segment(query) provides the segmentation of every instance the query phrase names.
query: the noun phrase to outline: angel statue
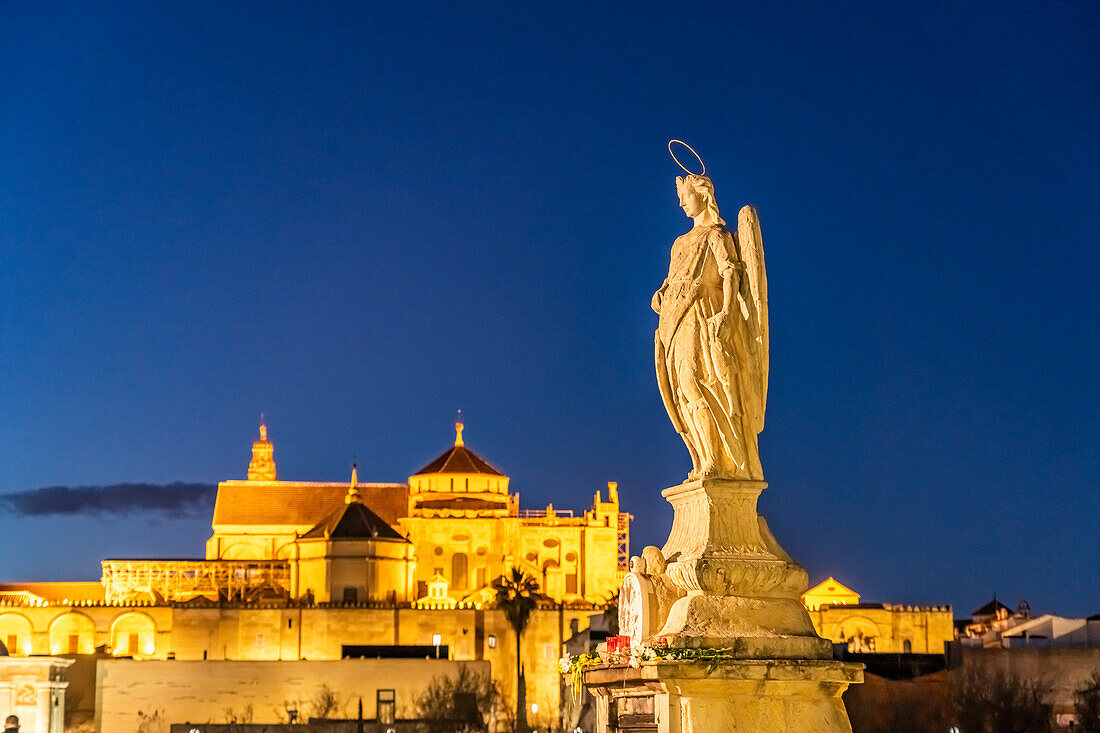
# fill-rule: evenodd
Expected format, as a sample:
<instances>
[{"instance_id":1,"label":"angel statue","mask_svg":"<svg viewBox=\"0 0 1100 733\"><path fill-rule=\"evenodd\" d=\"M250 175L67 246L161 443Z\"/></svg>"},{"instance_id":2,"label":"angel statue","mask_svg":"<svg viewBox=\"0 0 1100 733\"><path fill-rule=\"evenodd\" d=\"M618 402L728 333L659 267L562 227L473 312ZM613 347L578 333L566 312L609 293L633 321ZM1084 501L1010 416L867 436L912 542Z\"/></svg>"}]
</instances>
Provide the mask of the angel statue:
<instances>
[{"instance_id":1,"label":"angel statue","mask_svg":"<svg viewBox=\"0 0 1100 733\"><path fill-rule=\"evenodd\" d=\"M676 179L679 202L686 215L694 221L693 229L674 240L668 276L652 299L652 307L660 316L655 338L656 371L663 401L673 424L686 444L694 466L688 479L717 478L763 480L756 436L763 430L769 363L767 287L758 214L751 205L739 211L736 233L730 233L719 213L712 180L704 174L691 173Z\"/></svg>"}]
</instances>

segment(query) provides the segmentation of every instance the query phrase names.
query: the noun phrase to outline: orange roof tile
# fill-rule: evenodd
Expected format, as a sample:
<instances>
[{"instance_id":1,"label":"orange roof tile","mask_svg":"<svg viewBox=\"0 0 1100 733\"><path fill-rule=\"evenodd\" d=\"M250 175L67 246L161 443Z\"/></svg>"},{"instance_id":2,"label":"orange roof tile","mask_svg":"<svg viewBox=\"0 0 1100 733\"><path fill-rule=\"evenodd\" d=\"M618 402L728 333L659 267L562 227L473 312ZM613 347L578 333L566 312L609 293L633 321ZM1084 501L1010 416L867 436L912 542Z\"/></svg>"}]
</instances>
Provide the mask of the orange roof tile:
<instances>
[{"instance_id":1,"label":"orange roof tile","mask_svg":"<svg viewBox=\"0 0 1100 733\"><path fill-rule=\"evenodd\" d=\"M463 445L455 445L446 451L420 470L414 476L429 474L486 474L500 476L504 475L484 459Z\"/></svg>"},{"instance_id":2,"label":"orange roof tile","mask_svg":"<svg viewBox=\"0 0 1100 733\"><path fill-rule=\"evenodd\" d=\"M227 481L219 483L212 524L215 526L234 525L288 525L312 527L344 505L349 483L321 483L278 481L269 482ZM357 485L363 502L382 519L392 526L396 524L398 518L406 516L408 509L408 486L404 484L389 484L373 483Z\"/></svg>"}]
</instances>

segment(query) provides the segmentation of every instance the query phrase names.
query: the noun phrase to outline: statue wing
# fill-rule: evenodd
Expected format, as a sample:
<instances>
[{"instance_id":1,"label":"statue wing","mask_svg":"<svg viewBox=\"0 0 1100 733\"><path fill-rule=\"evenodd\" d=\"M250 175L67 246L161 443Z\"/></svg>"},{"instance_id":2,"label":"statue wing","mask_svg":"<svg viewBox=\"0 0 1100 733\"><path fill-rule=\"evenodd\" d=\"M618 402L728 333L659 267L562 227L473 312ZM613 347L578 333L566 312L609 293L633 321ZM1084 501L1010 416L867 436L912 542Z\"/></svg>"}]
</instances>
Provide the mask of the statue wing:
<instances>
[{"instance_id":1,"label":"statue wing","mask_svg":"<svg viewBox=\"0 0 1100 733\"><path fill-rule=\"evenodd\" d=\"M742 260L745 265L745 276L748 281L752 302L743 303L750 326L755 354L750 366L753 396L759 407L754 426L757 433L763 430L768 383L769 361L769 325L767 283L761 232L758 214L754 207L747 205L740 210L738 217L738 243Z\"/></svg>"}]
</instances>

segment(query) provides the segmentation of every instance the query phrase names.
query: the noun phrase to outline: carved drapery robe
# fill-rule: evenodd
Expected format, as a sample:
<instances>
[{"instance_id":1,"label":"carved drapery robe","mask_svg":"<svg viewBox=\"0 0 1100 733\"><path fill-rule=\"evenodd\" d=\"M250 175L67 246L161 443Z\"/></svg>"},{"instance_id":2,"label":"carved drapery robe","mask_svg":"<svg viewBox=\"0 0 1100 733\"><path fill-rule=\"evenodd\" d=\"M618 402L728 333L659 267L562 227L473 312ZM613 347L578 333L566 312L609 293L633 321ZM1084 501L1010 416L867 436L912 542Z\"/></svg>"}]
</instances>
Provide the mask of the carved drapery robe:
<instances>
[{"instance_id":1,"label":"carved drapery robe","mask_svg":"<svg viewBox=\"0 0 1100 733\"><path fill-rule=\"evenodd\" d=\"M684 440L693 460L692 478L717 477L762 480L754 415L763 415L753 385L755 338L752 325L756 314L743 311L742 304L752 300L734 236L723 225L697 226L674 241L668 277L654 300L660 317L655 337L655 362L662 398L674 426ZM730 314L720 323L710 320L721 312L725 303ZM727 303L724 287L731 288Z\"/></svg>"}]
</instances>

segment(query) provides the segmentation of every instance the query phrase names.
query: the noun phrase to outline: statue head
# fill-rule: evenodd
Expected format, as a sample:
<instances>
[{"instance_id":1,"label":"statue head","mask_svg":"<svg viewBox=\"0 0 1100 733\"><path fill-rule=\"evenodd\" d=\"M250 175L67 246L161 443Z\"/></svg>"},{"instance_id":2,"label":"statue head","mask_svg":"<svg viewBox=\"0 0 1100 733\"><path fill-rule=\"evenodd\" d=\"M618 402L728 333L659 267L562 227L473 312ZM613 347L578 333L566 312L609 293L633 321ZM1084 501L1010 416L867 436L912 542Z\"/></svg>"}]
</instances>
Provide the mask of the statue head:
<instances>
[{"instance_id":1,"label":"statue head","mask_svg":"<svg viewBox=\"0 0 1100 733\"><path fill-rule=\"evenodd\" d=\"M642 555L642 559L645 565L645 572L649 575L660 575L664 573L666 569L666 559L663 555L660 549L654 546L646 546L643 550Z\"/></svg>"},{"instance_id":2,"label":"statue head","mask_svg":"<svg viewBox=\"0 0 1100 733\"><path fill-rule=\"evenodd\" d=\"M719 224L724 226L725 222L721 217L715 197L713 184L710 178L704 175L693 174L676 178L677 191L681 207L689 218L695 219L697 223Z\"/></svg>"}]
</instances>

